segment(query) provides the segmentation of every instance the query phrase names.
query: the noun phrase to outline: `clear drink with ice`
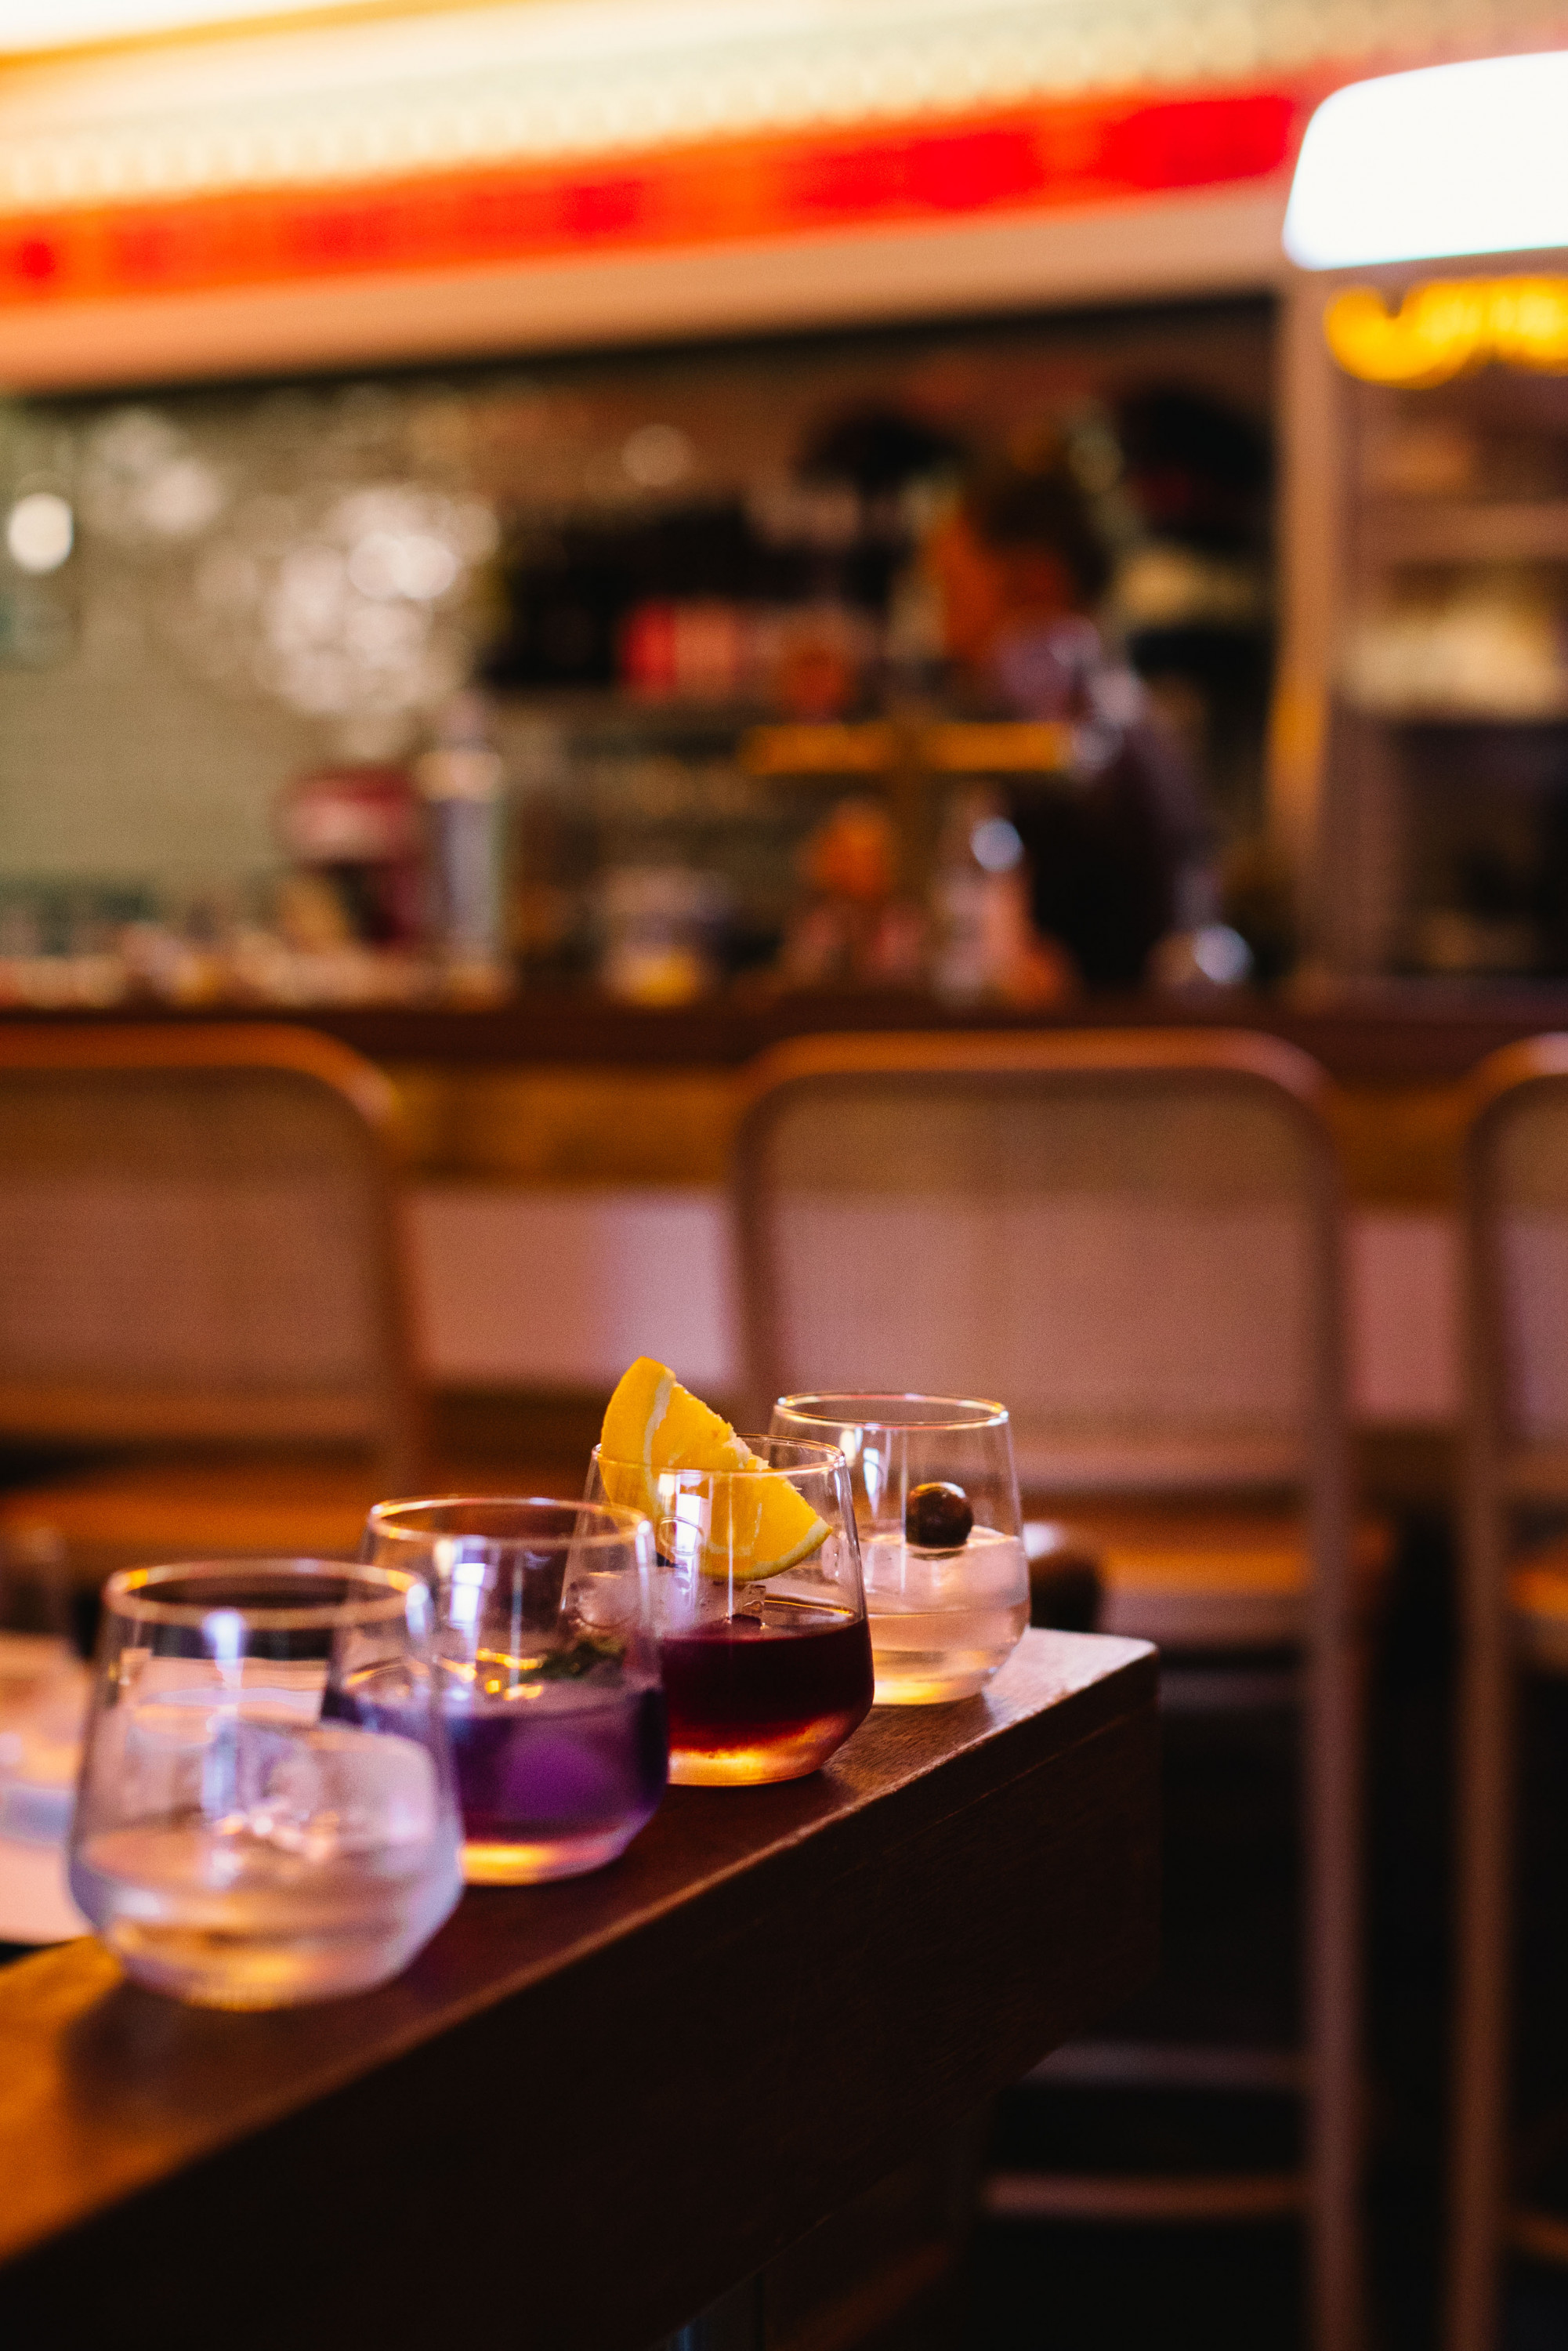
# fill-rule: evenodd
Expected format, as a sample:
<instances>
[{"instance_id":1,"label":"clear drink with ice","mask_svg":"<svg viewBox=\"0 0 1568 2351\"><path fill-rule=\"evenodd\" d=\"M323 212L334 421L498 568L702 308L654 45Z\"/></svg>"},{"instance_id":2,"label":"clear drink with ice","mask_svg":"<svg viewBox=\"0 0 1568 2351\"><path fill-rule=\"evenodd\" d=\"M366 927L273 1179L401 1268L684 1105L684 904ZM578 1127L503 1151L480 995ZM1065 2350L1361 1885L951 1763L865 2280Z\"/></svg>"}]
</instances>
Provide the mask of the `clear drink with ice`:
<instances>
[{"instance_id":1,"label":"clear drink with ice","mask_svg":"<svg viewBox=\"0 0 1568 2351\"><path fill-rule=\"evenodd\" d=\"M1029 1565L1022 1540L988 1527L975 1526L961 1549L923 1552L897 1532L872 1537L862 1544L875 1680L877 1703L929 1703L969 1697L983 1687L1010 1655L1030 1621Z\"/></svg>"},{"instance_id":2,"label":"clear drink with ice","mask_svg":"<svg viewBox=\"0 0 1568 2351\"><path fill-rule=\"evenodd\" d=\"M779 1398L772 1413L774 1433L832 1443L842 1451L849 1470L860 1535L877 1704L923 1704L966 1698L979 1691L1002 1667L1029 1625L1030 1592L1009 1413L991 1401L905 1394L801 1394Z\"/></svg>"},{"instance_id":3,"label":"clear drink with ice","mask_svg":"<svg viewBox=\"0 0 1568 2351\"><path fill-rule=\"evenodd\" d=\"M398 1973L448 1915L461 1892L458 1824L448 1756L432 1695L428 1594L409 1577L322 1562L288 1562L241 1567L149 1570L114 1578L106 1595L105 1633L71 1844L70 1882L76 1900L130 1974L148 1987L204 2005L251 2009L293 2004L361 1990ZM398 1728L335 1718L344 1678L372 1667L399 1686Z\"/></svg>"}]
</instances>

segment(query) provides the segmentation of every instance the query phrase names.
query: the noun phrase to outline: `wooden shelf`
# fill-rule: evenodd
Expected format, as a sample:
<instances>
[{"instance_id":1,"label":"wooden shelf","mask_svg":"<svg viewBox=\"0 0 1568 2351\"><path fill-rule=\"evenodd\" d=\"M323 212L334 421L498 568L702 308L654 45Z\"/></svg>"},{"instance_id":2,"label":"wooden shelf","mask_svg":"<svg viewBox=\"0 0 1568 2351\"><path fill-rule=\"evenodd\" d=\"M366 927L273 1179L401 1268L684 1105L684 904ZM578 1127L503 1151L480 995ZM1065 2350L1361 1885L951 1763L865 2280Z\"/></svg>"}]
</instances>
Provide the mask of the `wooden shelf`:
<instances>
[{"instance_id":1,"label":"wooden shelf","mask_svg":"<svg viewBox=\"0 0 1568 2351\"><path fill-rule=\"evenodd\" d=\"M639 698L618 690L544 690L533 695L512 689L497 695L497 730L504 741L517 725L544 722L586 742L658 745L695 740L734 747L742 768L754 776L802 778L882 775L912 766L934 772L1011 774L1059 770L1070 763L1075 728L1058 721L866 718L811 721L782 721L750 705L694 699Z\"/></svg>"},{"instance_id":2,"label":"wooden shelf","mask_svg":"<svg viewBox=\"0 0 1568 2351\"><path fill-rule=\"evenodd\" d=\"M1568 561L1568 500L1511 503L1375 502L1364 509L1360 531L1363 558L1368 562L1384 565L1545 561Z\"/></svg>"},{"instance_id":3,"label":"wooden shelf","mask_svg":"<svg viewBox=\"0 0 1568 2351\"><path fill-rule=\"evenodd\" d=\"M958 1011L925 995L842 991L750 994L738 989L676 1008L636 1008L615 1003L585 987L528 987L507 1004L489 1009L223 1007L202 1012L152 1006L122 1007L106 1014L0 1009L0 1021L50 1027L88 1020L172 1022L288 1022L335 1037L400 1076L412 1072L735 1072L758 1053L794 1037L831 1034L1223 1027L1263 1031L1296 1043L1344 1082L1458 1078L1495 1048L1542 1030L1568 1027L1568 978L1528 981L1389 977L1327 980L1308 989L1266 994L1239 989L1092 995L1050 1014L997 1007Z\"/></svg>"},{"instance_id":4,"label":"wooden shelf","mask_svg":"<svg viewBox=\"0 0 1568 2351\"><path fill-rule=\"evenodd\" d=\"M758 726L740 746L740 764L753 774L788 776L889 773L906 766L930 773L960 774L1053 773L1071 764L1075 729L1064 721L946 721L910 726L886 721Z\"/></svg>"},{"instance_id":5,"label":"wooden shelf","mask_svg":"<svg viewBox=\"0 0 1568 2351\"><path fill-rule=\"evenodd\" d=\"M1388 707L1347 701L1344 706L1360 722L1400 726L1417 726L1513 728L1559 726L1568 720L1568 681L1564 682L1561 697L1547 707L1527 713L1511 709L1484 709L1467 705L1415 705Z\"/></svg>"}]
</instances>

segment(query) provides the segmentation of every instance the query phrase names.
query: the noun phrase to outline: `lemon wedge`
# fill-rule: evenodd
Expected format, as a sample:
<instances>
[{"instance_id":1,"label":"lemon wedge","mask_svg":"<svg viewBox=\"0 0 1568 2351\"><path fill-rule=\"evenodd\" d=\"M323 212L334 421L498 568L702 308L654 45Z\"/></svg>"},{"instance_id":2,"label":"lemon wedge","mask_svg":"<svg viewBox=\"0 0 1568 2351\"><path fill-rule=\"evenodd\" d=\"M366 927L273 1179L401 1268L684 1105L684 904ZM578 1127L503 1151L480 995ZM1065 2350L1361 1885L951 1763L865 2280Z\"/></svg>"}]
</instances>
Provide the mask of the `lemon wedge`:
<instances>
[{"instance_id":1,"label":"lemon wedge","mask_svg":"<svg viewBox=\"0 0 1568 2351\"><path fill-rule=\"evenodd\" d=\"M729 1424L679 1383L668 1367L643 1356L630 1365L609 1401L601 1433L601 1473L610 1499L650 1511L656 1522L664 1513L657 1480L663 1471L706 1472L683 1489L709 1502L702 1567L706 1575L751 1581L779 1573L815 1552L831 1530L788 1479L763 1474L767 1466L748 1449Z\"/></svg>"},{"instance_id":2,"label":"lemon wedge","mask_svg":"<svg viewBox=\"0 0 1568 2351\"><path fill-rule=\"evenodd\" d=\"M777 1574L811 1556L820 1547L831 1531L800 1493L783 1478L741 1474L714 1475L708 1534L702 1564L705 1575L744 1582ZM756 1470L767 1466L752 1458Z\"/></svg>"}]
</instances>

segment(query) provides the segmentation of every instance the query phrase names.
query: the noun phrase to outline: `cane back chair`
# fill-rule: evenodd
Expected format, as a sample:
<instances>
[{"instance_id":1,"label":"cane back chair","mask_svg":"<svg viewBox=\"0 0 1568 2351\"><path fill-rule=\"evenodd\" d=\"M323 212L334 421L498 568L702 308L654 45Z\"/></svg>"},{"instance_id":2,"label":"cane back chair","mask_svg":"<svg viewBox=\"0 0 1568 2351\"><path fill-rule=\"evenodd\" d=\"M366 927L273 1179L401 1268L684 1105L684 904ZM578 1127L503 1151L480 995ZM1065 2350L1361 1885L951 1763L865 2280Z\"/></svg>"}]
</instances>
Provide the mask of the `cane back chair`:
<instances>
[{"instance_id":1,"label":"cane back chair","mask_svg":"<svg viewBox=\"0 0 1568 2351\"><path fill-rule=\"evenodd\" d=\"M1361 2312L1357 2220L1358 1744L1341 1307L1341 1216L1336 1165L1319 1109L1322 1073L1293 1048L1243 1033L1167 1031L809 1040L756 1063L736 1146L734 1203L751 1404L762 1416L781 1392L877 1389L998 1396L1009 1405L1022 1482L1093 1526L1095 1499L1109 1511L1103 1541L1117 1630L1138 1631L1136 1592L1149 1593L1166 1639L1180 1634L1185 1591L1196 1651L1294 1638L1296 1672L1281 1678L1301 1701L1307 1923L1305 2050L1074 2051L1109 2080L1302 2089L1307 2160L1293 2176L1167 2179L992 2179L988 2209L1045 2217L1227 2220L1305 2212L1320 2345L1339 2351L1355 2341ZM1249 1509L1241 1540L1212 1507L1221 1495Z\"/></svg>"},{"instance_id":2,"label":"cane back chair","mask_svg":"<svg viewBox=\"0 0 1568 2351\"><path fill-rule=\"evenodd\" d=\"M1521 1671L1562 1680L1568 1676L1568 1539L1542 1535L1543 1525L1568 1510L1568 1035L1539 1038L1491 1055L1470 1079L1464 1180L1465 1349L1457 1948L1448 2336L1451 2351L1490 2351L1500 2336L1500 2262L1506 2250L1568 2265L1568 2217L1531 2192L1531 2166L1512 2133L1517 1702ZM1537 2137L1552 2140L1552 2114ZM1568 2126L1559 2101L1557 2137Z\"/></svg>"},{"instance_id":3,"label":"cane back chair","mask_svg":"<svg viewBox=\"0 0 1568 2351\"><path fill-rule=\"evenodd\" d=\"M388 1081L355 1054L313 1032L272 1025L67 1023L0 1026L0 1439L112 1458L110 1466L0 1495L0 1534L52 1529L84 1579L128 1559L271 1550L351 1552L368 1499L416 1484L420 1447L391 1141L393 1102Z\"/></svg>"}]
</instances>

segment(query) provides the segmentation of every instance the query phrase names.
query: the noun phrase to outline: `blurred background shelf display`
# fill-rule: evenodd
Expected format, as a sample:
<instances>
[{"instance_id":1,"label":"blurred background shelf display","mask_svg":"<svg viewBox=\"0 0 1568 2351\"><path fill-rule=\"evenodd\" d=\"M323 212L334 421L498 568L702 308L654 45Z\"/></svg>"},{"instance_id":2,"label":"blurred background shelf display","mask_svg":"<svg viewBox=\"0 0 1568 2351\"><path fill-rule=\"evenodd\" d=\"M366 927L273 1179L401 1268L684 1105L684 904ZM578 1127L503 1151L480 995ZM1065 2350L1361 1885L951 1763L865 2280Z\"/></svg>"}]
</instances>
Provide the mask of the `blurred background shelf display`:
<instances>
[{"instance_id":1,"label":"blurred background shelf display","mask_svg":"<svg viewBox=\"0 0 1568 2351\"><path fill-rule=\"evenodd\" d=\"M1568 977L1568 383L1562 376L1494 364L1428 388L1395 388L1325 375L1338 474L1333 573L1340 616L1329 664L1336 684L1327 737L1316 893L1320 949L1325 967L1342 973L1430 975L1485 981Z\"/></svg>"},{"instance_id":2,"label":"blurred background shelf display","mask_svg":"<svg viewBox=\"0 0 1568 2351\"><path fill-rule=\"evenodd\" d=\"M1373 503L1363 521L1363 542L1369 559L1381 563L1500 563L1568 559L1568 501L1523 502L1509 500L1478 504L1396 502Z\"/></svg>"},{"instance_id":3,"label":"blurred background shelf display","mask_svg":"<svg viewBox=\"0 0 1568 2351\"><path fill-rule=\"evenodd\" d=\"M14 1002L439 1003L549 980L666 1002L764 972L789 980L790 924L823 884L923 909L955 793L1071 765L1070 729L996 724L951 704L926 547L966 463L1046 445L1064 447L1115 558L1109 609L1155 703L1199 769L1219 863L1260 862L1273 619L1270 396L1275 306L1256 298L336 379L13 399L0 409L0 506L11 519L0 567L0 995ZM465 795L433 791L428 763L462 748L497 762L490 830L495 927L489 953L432 942L429 887L415 870ZM846 984L922 983L926 952L901 916L873 949L838 957Z\"/></svg>"}]
</instances>

